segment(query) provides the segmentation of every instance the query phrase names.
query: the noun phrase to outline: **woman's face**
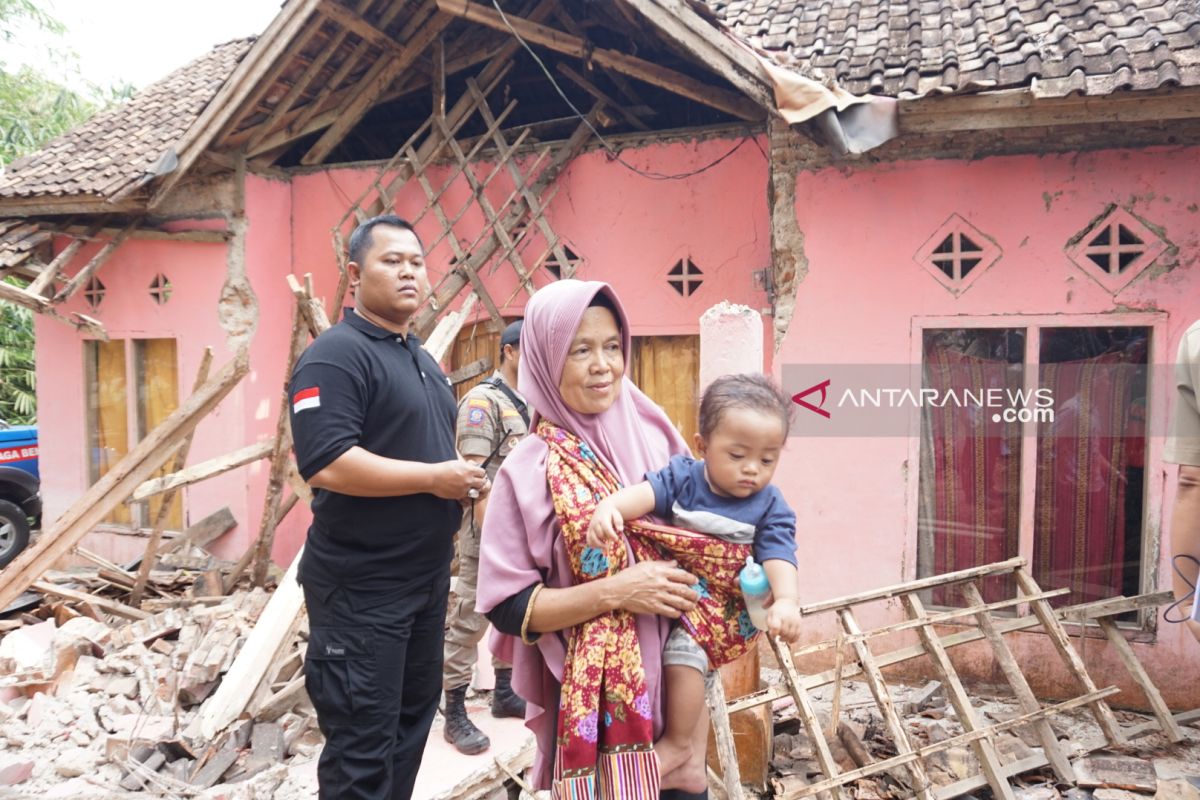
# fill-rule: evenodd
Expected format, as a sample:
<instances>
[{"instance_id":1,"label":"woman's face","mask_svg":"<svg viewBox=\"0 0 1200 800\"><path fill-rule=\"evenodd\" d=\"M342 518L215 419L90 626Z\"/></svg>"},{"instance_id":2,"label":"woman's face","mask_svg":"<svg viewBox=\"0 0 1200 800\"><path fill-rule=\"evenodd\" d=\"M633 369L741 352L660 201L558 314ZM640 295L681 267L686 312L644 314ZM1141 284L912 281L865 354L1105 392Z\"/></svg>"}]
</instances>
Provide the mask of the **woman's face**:
<instances>
[{"instance_id":1,"label":"woman's face","mask_svg":"<svg viewBox=\"0 0 1200 800\"><path fill-rule=\"evenodd\" d=\"M613 313L604 307L588 307L571 343L560 379L559 392L564 403L575 412L586 414L597 414L606 411L619 398L625 367L621 333Z\"/></svg>"}]
</instances>

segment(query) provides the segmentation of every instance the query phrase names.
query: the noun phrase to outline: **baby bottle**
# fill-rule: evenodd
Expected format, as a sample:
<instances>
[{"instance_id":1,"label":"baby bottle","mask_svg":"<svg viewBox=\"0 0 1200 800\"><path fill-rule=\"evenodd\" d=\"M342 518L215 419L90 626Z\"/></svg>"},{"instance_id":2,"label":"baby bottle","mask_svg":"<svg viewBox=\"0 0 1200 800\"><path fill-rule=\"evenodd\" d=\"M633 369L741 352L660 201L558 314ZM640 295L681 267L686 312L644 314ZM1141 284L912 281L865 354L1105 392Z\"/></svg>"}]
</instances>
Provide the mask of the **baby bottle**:
<instances>
[{"instance_id":1,"label":"baby bottle","mask_svg":"<svg viewBox=\"0 0 1200 800\"><path fill-rule=\"evenodd\" d=\"M739 574L739 584L744 597L751 623L758 629L767 630L767 613L764 607L770 593L770 586L764 570L759 564L754 561L752 556L746 556L746 566L742 568Z\"/></svg>"}]
</instances>

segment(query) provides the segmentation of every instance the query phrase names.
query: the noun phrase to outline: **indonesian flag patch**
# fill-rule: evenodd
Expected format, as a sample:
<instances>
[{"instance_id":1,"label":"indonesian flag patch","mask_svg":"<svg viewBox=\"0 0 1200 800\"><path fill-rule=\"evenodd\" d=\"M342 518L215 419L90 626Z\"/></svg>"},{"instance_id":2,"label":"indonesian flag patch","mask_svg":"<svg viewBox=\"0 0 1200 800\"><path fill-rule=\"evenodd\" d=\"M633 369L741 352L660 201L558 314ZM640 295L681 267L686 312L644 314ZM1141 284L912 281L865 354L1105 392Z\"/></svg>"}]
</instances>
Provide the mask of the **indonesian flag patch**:
<instances>
[{"instance_id":1,"label":"indonesian flag patch","mask_svg":"<svg viewBox=\"0 0 1200 800\"><path fill-rule=\"evenodd\" d=\"M320 407L319 387L315 386L298 391L293 397L293 412L298 413L303 410Z\"/></svg>"}]
</instances>

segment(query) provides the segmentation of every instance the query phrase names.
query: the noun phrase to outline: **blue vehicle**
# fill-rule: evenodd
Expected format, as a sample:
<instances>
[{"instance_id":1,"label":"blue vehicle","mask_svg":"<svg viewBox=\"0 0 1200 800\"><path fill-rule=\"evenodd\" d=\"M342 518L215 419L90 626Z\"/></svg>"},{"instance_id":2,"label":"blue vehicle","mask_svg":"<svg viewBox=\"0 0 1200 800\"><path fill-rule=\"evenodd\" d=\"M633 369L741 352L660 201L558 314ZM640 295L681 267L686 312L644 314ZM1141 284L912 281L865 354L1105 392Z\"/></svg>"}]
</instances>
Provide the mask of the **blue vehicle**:
<instances>
[{"instance_id":1,"label":"blue vehicle","mask_svg":"<svg viewBox=\"0 0 1200 800\"><path fill-rule=\"evenodd\" d=\"M0 421L0 567L7 565L28 545L32 519L35 525L41 516L40 476L38 466L38 430L36 426L13 426Z\"/></svg>"}]
</instances>

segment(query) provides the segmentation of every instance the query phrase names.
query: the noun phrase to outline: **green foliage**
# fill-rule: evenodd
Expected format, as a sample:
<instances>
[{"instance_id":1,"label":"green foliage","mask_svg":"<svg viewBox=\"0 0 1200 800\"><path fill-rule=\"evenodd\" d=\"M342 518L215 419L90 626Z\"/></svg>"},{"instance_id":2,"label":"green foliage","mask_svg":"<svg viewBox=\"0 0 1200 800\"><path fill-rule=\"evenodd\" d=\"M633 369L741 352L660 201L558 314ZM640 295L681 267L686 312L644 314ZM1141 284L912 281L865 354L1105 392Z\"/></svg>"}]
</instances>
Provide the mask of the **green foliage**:
<instances>
[{"instance_id":1,"label":"green foliage","mask_svg":"<svg viewBox=\"0 0 1200 800\"><path fill-rule=\"evenodd\" d=\"M34 151L55 137L79 125L97 110L96 102L51 80L26 66L13 73L0 68L0 165L6 164L23 154Z\"/></svg>"},{"instance_id":2,"label":"green foliage","mask_svg":"<svg viewBox=\"0 0 1200 800\"><path fill-rule=\"evenodd\" d=\"M34 364L34 337L32 311L24 307L0 302L0 419L15 424L30 424L36 422L36 382Z\"/></svg>"}]
</instances>

